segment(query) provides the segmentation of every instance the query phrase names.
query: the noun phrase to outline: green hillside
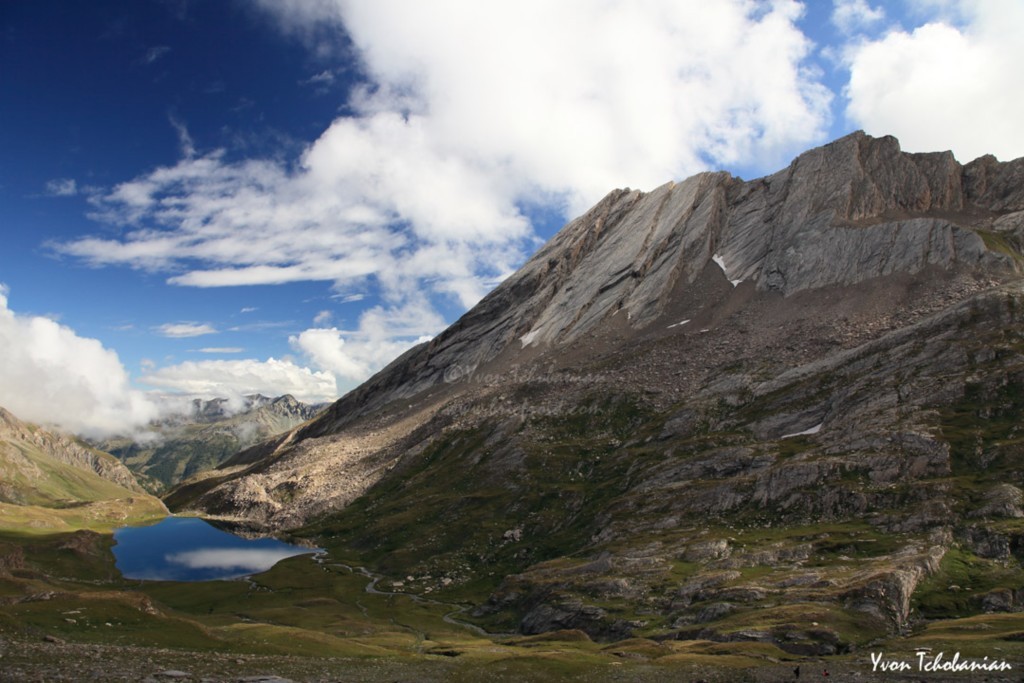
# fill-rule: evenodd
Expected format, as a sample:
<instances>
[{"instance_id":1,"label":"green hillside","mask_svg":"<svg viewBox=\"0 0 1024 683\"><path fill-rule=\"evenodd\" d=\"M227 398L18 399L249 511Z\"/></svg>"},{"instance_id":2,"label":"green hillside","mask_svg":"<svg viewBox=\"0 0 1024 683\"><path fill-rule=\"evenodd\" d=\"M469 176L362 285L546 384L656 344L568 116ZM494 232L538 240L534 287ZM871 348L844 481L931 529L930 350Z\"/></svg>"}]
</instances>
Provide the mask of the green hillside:
<instances>
[{"instance_id":1,"label":"green hillside","mask_svg":"<svg viewBox=\"0 0 1024 683\"><path fill-rule=\"evenodd\" d=\"M166 515L166 510L160 501L144 492L129 471L111 455L86 446L74 438L46 430L19 420L7 411L0 409L0 529L32 533L83 528L108 529L125 524L127 520L147 519Z\"/></svg>"}]
</instances>

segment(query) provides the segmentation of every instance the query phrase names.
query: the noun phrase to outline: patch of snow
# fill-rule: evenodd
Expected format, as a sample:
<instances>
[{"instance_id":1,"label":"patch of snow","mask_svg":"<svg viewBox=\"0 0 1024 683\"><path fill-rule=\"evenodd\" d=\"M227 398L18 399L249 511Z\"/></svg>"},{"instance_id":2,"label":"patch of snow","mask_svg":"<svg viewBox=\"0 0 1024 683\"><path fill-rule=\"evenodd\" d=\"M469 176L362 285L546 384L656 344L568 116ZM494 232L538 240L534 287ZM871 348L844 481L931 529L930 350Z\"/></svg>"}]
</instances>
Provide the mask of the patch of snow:
<instances>
[{"instance_id":1,"label":"patch of snow","mask_svg":"<svg viewBox=\"0 0 1024 683\"><path fill-rule=\"evenodd\" d=\"M691 321L688 319L668 326L668 329L670 329L687 324L687 323Z\"/></svg>"},{"instance_id":2,"label":"patch of snow","mask_svg":"<svg viewBox=\"0 0 1024 683\"><path fill-rule=\"evenodd\" d=\"M793 437L808 435L813 435L819 433L824 423L820 423L815 426L803 431L795 433L787 434L780 437L780 439L785 439Z\"/></svg>"},{"instance_id":3,"label":"patch of snow","mask_svg":"<svg viewBox=\"0 0 1024 683\"><path fill-rule=\"evenodd\" d=\"M723 257L719 254L713 254L712 259L720 268L725 276L729 280L733 287L737 286L744 281L740 279L733 280L729 278L729 274L724 261Z\"/></svg>"},{"instance_id":4,"label":"patch of snow","mask_svg":"<svg viewBox=\"0 0 1024 683\"><path fill-rule=\"evenodd\" d=\"M539 329L536 329L521 337L520 340L522 345L521 348L525 348L532 343L539 333Z\"/></svg>"}]
</instances>

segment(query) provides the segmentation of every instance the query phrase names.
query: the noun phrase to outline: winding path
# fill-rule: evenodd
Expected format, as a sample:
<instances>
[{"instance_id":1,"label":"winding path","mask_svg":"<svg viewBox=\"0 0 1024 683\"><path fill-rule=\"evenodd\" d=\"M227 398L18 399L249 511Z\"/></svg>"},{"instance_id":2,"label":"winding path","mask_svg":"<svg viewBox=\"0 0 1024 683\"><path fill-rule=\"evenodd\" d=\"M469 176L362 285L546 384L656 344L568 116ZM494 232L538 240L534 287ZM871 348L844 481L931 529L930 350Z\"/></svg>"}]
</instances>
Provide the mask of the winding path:
<instances>
[{"instance_id":1,"label":"winding path","mask_svg":"<svg viewBox=\"0 0 1024 683\"><path fill-rule=\"evenodd\" d=\"M369 594L384 596L398 596L407 598L417 603L435 605L455 608L441 616L444 622L456 626L467 629L477 635L489 638L497 638L510 637L516 635L511 633L492 633L474 624L456 618L456 615L467 613L471 606L455 604L404 592L384 591L377 588L377 584L387 577L370 571L364 567L353 567L343 563L334 562L326 565L343 569L353 574L359 574L370 580L363 590ZM325 564L327 552L315 554L313 560L320 564ZM406 625L396 624L414 631L422 640L427 635ZM367 617L366 608L356 603Z\"/></svg>"}]
</instances>

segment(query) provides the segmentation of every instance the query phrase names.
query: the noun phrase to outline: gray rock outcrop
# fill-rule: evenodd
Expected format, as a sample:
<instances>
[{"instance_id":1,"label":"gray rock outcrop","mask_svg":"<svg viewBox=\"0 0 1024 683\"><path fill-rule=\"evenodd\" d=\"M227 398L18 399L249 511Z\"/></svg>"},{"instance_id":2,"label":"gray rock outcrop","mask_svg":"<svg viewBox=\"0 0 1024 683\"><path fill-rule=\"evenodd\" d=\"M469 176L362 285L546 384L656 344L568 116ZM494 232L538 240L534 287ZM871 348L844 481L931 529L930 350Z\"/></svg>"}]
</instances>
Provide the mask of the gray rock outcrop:
<instances>
[{"instance_id":1,"label":"gray rock outcrop","mask_svg":"<svg viewBox=\"0 0 1024 683\"><path fill-rule=\"evenodd\" d=\"M639 330L655 322L706 269L718 270L729 282L789 296L807 290L857 283L895 273L915 274L931 266L948 269L959 265L997 271L1017 271L1021 259L1011 246L1019 244L1024 224L1024 159L1002 164L987 156L963 166L950 153L910 154L901 151L895 137L873 138L859 132L800 155L788 168L765 178L745 182L726 173L705 173L646 192L614 190L584 215L569 223L521 268L436 339L411 350L333 406L326 416L302 432L301 437L322 436L393 400L409 397L445 381L445 371L478 367L505 351L534 346L565 345L617 323Z\"/></svg>"}]
</instances>

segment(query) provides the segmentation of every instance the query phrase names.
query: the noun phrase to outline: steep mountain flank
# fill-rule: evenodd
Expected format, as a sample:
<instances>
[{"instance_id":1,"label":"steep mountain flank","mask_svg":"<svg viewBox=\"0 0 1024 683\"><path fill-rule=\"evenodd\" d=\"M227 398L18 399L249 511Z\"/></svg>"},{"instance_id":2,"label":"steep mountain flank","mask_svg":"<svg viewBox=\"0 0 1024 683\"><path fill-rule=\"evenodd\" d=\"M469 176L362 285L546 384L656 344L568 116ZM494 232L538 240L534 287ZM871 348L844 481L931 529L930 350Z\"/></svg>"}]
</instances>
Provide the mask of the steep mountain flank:
<instances>
[{"instance_id":1,"label":"steep mountain flank","mask_svg":"<svg viewBox=\"0 0 1024 683\"><path fill-rule=\"evenodd\" d=\"M142 442L131 436L120 436L96 442L97 447L114 455L142 477L151 490L162 490L198 473L214 468L239 451L295 427L319 414L325 407L304 404L290 395L271 398L260 395L246 396L242 406L238 409L226 399L194 400L188 412L150 424L150 432Z\"/></svg>"},{"instance_id":2,"label":"steep mountain flank","mask_svg":"<svg viewBox=\"0 0 1024 683\"><path fill-rule=\"evenodd\" d=\"M159 516L167 512L159 501L145 494L130 471L112 456L89 447L73 438L23 422L4 409L0 409L0 528L17 528L22 525L31 528L66 528L71 517L84 526L115 524L132 516Z\"/></svg>"},{"instance_id":3,"label":"steep mountain flank","mask_svg":"<svg viewBox=\"0 0 1024 683\"><path fill-rule=\"evenodd\" d=\"M66 471L70 468L81 472L91 480L101 480L109 488L116 487L136 493L143 492L130 471L110 455L90 448L70 437L43 429L21 421L4 409L0 407L0 453L3 457L4 476L0 484L0 495L4 502L18 503L46 501L51 502L76 496L68 490L54 490L52 494L43 492L52 482L46 481L40 458L46 458L50 467Z\"/></svg>"},{"instance_id":4,"label":"steep mountain flank","mask_svg":"<svg viewBox=\"0 0 1024 683\"><path fill-rule=\"evenodd\" d=\"M945 269L962 266L1002 272L1019 268L1018 248L1024 219L1018 213L1024 204L1024 159L1004 165L987 156L961 167L950 153L903 154L894 138L876 139L857 133L799 156L788 168L764 179L745 182L723 173L703 173L680 183L669 183L650 193L614 190L585 215L568 224L523 267L435 340L411 351L334 405L327 416L303 431L302 437L329 434L356 418L398 398L407 398L442 383L449 368L478 366L507 349L520 352L523 346L564 345L601 331L620 313L633 331L642 329L695 295L691 290L710 263L717 264L731 283L749 282L758 293L778 292L785 296L827 286L852 285L885 275L918 273L932 265Z\"/></svg>"},{"instance_id":5,"label":"steep mountain flank","mask_svg":"<svg viewBox=\"0 0 1024 683\"><path fill-rule=\"evenodd\" d=\"M857 133L802 155L783 171L748 183L718 172L645 192L617 190L567 226L519 270L440 336L408 352L309 424L238 454L203 479L192 480L169 495L168 505L240 518L256 526L305 530L393 576L401 590L442 593L477 603L476 617L488 628L532 633L575 628L608 640L638 635L666 638L770 641L796 654L840 652L913 627L917 620L1021 609L1024 467L1019 452L1024 362L1024 290L1020 274L1024 218L1024 159L1003 164L988 156L963 166L949 154L905 154L894 140Z\"/></svg>"}]
</instances>

